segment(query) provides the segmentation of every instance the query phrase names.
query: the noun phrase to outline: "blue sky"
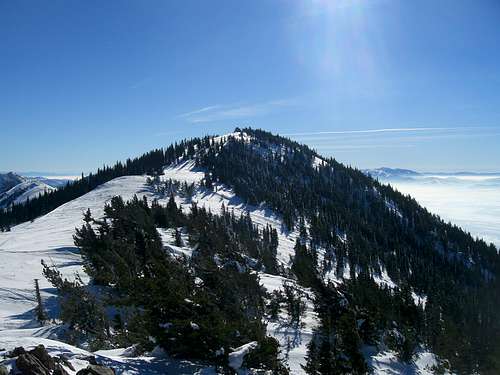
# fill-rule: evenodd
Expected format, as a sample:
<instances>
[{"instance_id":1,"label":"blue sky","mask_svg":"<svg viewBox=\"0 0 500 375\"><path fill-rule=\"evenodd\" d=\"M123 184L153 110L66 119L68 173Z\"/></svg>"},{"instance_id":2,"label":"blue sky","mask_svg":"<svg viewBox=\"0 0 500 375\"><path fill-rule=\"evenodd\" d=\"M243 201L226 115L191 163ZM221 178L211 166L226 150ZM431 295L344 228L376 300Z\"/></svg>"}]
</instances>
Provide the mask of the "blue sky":
<instances>
[{"instance_id":1,"label":"blue sky","mask_svg":"<svg viewBox=\"0 0 500 375\"><path fill-rule=\"evenodd\" d=\"M363 168L388 166L437 171L471 170L500 171L500 3L496 0L441 0L437 1L363 0L144 1L0 1L0 170L72 172L87 171L187 137L228 132L236 126L254 126L287 135L345 163Z\"/></svg>"}]
</instances>

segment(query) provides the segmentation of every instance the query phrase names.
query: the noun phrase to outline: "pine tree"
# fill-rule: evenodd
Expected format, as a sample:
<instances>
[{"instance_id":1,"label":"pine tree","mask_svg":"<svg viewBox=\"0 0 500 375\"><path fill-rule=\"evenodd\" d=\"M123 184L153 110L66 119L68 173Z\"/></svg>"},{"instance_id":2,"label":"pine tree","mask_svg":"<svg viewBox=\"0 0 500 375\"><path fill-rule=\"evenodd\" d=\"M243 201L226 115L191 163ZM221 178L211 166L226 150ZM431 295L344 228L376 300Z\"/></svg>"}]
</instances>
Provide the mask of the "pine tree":
<instances>
[{"instance_id":1,"label":"pine tree","mask_svg":"<svg viewBox=\"0 0 500 375\"><path fill-rule=\"evenodd\" d=\"M308 375L321 375L320 370L320 360L319 351L316 340L317 342L318 337L314 334L311 340L308 345L307 349L306 365L301 366Z\"/></svg>"},{"instance_id":2,"label":"pine tree","mask_svg":"<svg viewBox=\"0 0 500 375\"><path fill-rule=\"evenodd\" d=\"M42 299L39 287L39 280L35 278L34 282L35 290L35 295L37 303L37 305L35 309L36 318L38 322L42 325L46 322L48 318L44 308L43 305Z\"/></svg>"},{"instance_id":3,"label":"pine tree","mask_svg":"<svg viewBox=\"0 0 500 375\"><path fill-rule=\"evenodd\" d=\"M184 246L181 234L181 233L176 227L175 232L175 245L179 247L180 247Z\"/></svg>"},{"instance_id":4,"label":"pine tree","mask_svg":"<svg viewBox=\"0 0 500 375\"><path fill-rule=\"evenodd\" d=\"M92 217L90 209L88 208L84 214L83 220L86 224L90 224L92 221L93 220Z\"/></svg>"}]
</instances>

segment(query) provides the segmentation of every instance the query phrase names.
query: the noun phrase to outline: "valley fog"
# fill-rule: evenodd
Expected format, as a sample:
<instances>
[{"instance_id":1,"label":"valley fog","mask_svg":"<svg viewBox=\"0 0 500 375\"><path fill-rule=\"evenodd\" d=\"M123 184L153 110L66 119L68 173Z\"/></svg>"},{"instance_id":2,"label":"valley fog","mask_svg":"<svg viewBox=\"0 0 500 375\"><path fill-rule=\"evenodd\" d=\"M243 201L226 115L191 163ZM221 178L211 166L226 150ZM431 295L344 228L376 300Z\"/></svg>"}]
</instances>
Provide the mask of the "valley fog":
<instances>
[{"instance_id":1,"label":"valley fog","mask_svg":"<svg viewBox=\"0 0 500 375\"><path fill-rule=\"evenodd\" d=\"M433 175L429 174L411 178L393 178L385 179L381 182L390 184L404 194L409 194L430 211L441 216L445 221L449 221L461 227L475 236L482 237L487 243L491 242L500 248L500 177L488 175Z\"/></svg>"}]
</instances>

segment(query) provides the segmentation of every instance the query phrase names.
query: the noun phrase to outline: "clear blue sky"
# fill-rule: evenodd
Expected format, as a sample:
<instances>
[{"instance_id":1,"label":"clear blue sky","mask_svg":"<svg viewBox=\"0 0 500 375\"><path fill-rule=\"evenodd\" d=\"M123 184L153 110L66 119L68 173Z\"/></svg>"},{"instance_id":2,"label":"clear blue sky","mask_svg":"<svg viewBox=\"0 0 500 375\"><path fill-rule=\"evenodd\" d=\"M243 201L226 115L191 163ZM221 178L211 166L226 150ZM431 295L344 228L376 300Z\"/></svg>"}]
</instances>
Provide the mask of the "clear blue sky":
<instances>
[{"instance_id":1,"label":"clear blue sky","mask_svg":"<svg viewBox=\"0 0 500 375\"><path fill-rule=\"evenodd\" d=\"M383 0L121 1L19 1L0 1L0 170L74 172L93 170L104 163L111 163L185 137L227 132L236 126L249 125L288 135L346 163L360 167L394 166L425 170L500 170L500 2L496 0Z\"/></svg>"}]
</instances>

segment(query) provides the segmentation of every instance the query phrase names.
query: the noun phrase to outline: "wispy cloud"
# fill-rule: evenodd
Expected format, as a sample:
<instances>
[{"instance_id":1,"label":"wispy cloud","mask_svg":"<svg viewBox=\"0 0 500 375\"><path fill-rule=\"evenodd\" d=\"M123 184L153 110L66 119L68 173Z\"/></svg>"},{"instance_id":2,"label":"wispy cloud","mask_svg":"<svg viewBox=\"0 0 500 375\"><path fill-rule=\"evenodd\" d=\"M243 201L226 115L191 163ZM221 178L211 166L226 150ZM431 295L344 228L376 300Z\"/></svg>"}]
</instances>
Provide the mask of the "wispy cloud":
<instances>
[{"instance_id":1,"label":"wispy cloud","mask_svg":"<svg viewBox=\"0 0 500 375\"><path fill-rule=\"evenodd\" d=\"M201 114L210 113L217 110L222 108L222 106L218 105L212 105L214 106L209 106L202 108L178 115L177 117L182 118L190 118Z\"/></svg>"},{"instance_id":2,"label":"wispy cloud","mask_svg":"<svg viewBox=\"0 0 500 375\"><path fill-rule=\"evenodd\" d=\"M337 151L335 152L343 151L364 150L368 149L391 148L406 148L417 147L413 144L345 144L333 146L329 145L324 146L320 146L314 147L320 151Z\"/></svg>"},{"instance_id":3,"label":"wispy cloud","mask_svg":"<svg viewBox=\"0 0 500 375\"><path fill-rule=\"evenodd\" d=\"M282 134L288 136L308 136L323 135L346 134L359 134L382 133L394 133L417 132L447 131L451 130L466 129L471 129L467 127L408 127L406 128L390 128L370 129L352 130L330 131L310 132L294 133Z\"/></svg>"},{"instance_id":4,"label":"wispy cloud","mask_svg":"<svg viewBox=\"0 0 500 375\"><path fill-rule=\"evenodd\" d=\"M454 127L409 127L366 129L362 129L327 131L318 131L295 133L281 134L311 145L316 149L326 153L339 152L353 152L369 149L421 147L424 142L457 139L466 139L484 137L497 137L499 134L499 129L494 127L468 126L458 126Z\"/></svg>"},{"instance_id":5,"label":"wispy cloud","mask_svg":"<svg viewBox=\"0 0 500 375\"><path fill-rule=\"evenodd\" d=\"M191 123L200 123L238 119L250 118L268 115L281 109L287 107L295 106L298 102L294 99L280 99L266 102L247 104L217 105L208 106L178 115L177 118L182 118Z\"/></svg>"},{"instance_id":6,"label":"wispy cloud","mask_svg":"<svg viewBox=\"0 0 500 375\"><path fill-rule=\"evenodd\" d=\"M131 89L136 89L149 84L153 79L153 77L149 76L150 77L146 77L135 82L128 87Z\"/></svg>"}]
</instances>

